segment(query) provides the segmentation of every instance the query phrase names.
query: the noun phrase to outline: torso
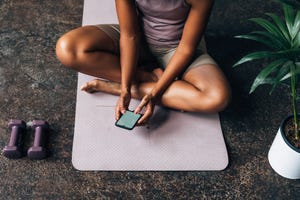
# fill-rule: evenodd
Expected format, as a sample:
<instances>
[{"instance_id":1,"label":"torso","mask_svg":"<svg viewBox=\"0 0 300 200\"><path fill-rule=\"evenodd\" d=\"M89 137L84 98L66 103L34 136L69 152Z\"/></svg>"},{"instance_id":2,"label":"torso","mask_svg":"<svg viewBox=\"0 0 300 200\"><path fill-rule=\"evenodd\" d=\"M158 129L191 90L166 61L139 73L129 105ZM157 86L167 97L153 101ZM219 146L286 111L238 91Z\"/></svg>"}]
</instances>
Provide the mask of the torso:
<instances>
[{"instance_id":1,"label":"torso","mask_svg":"<svg viewBox=\"0 0 300 200\"><path fill-rule=\"evenodd\" d=\"M178 45L183 31L184 25L190 9L190 7L185 0L136 0L136 3L139 15L147 42L151 45L165 47L174 47Z\"/></svg>"}]
</instances>

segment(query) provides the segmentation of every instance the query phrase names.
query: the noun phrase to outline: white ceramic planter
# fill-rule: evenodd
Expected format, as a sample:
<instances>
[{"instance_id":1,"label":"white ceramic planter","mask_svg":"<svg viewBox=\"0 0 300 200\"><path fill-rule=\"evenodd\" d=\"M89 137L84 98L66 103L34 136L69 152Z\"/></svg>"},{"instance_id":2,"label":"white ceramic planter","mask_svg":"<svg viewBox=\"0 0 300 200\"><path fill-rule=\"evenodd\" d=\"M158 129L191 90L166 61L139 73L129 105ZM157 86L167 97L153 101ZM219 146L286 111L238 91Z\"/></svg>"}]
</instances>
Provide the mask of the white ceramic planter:
<instances>
[{"instance_id":1,"label":"white ceramic planter","mask_svg":"<svg viewBox=\"0 0 300 200\"><path fill-rule=\"evenodd\" d=\"M300 179L300 150L291 145L287 140L282 130L285 122L288 119L293 116L289 116L282 122L280 127L272 144L268 155L269 162L272 168L280 175L286 178L293 179Z\"/></svg>"}]
</instances>

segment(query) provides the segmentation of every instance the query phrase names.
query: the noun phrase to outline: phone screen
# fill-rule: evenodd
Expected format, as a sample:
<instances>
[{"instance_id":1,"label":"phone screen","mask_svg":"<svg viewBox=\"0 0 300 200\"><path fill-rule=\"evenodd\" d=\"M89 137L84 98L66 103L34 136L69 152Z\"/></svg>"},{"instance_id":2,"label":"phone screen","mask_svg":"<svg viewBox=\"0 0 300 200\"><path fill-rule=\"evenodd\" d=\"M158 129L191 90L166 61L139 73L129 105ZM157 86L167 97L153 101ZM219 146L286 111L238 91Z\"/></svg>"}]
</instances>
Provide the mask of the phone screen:
<instances>
[{"instance_id":1,"label":"phone screen","mask_svg":"<svg viewBox=\"0 0 300 200\"><path fill-rule=\"evenodd\" d=\"M119 127L124 128L130 130L132 130L141 116L141 114L136 114L132 111L127 110L120 118L120 119L116 121L115 125Z\"/></svg>"}]
</instances>

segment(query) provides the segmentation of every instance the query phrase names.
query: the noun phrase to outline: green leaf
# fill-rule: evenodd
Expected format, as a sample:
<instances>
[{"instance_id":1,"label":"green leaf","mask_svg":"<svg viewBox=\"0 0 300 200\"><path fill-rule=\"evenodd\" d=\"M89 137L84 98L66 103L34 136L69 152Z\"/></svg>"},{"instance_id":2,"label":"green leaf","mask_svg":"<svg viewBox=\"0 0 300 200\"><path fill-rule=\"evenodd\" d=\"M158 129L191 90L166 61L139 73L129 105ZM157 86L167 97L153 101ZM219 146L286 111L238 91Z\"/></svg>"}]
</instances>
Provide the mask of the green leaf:
<instances>
[{"instance_id":1,"label":"green leaf","mask_svg":"<svg viewBox=\"0 0 300 200\"><path fill-rule=\"evenodd\" d=\"M278 2L285 3L283 4L289 5L293 7L298 10L300 10L300 4L299 0L295 1L291 0L275 0Z\"/></svg>"},{"instance_id":2,"label":"green leaf","mask_svg":"<svg viewBox=\"0 0 300 200\"><path fill-rule=\"evenodd\" d=\"M283 7L285 19L286 24L290 34L293 32L294 19L294 11L292 7L288 5L284 4L283 3Z\"/></svg>"},{"instance_id":3,"label":"green leaf","mask_svg":"<svg viewBox=\"0 0 300 200\"><path fill-rule=\"evenodd\" d=\"M256 41L269 47L272 49L279 50L277 45L271 40L270 39L260 35L251 34L251 33L247 35L243 35L235 36L235 38L243 39L247 39Z\"/></svg>"},{"instance_id":4,"label":"green leaf","mask_svg":"<svg viewBox=\"0 0 300 200\"><path fill-rule=\"evenodd\" d=\"M300 48L300 30L294 39L292 43L292 47L295 48Z\"/></svg>"},{"instance_id":5,"label":"green leaf","mask_svg":"<svg viewBox=\"0 0 300 200\"><path fill-rule=\"evenodd\" d=\"M290 43L289 44L289 40L287 40L279 28L267 20L266 19L258 18L251 18L250 21L252 21L256 23L266 30L270 38L271 37L276 38L276 41L280 42L281 46L288 48Z\"/></svg>"},{"instance_id":6,"label":"green leaf","mask_svg":"<svg viewBox=\"0 0 300 200\"><path fill-rule=\"evenodd\" d=\"M247 62L264 58L274 58L281 59L285 58L290 60L294 60L299 56L300 52L300 48L296 48L298 49L289 49L275 52L265 51L259 51L250 53L243 57L237 62L232 66L235 67L242 64Z\"/></svg>"},{"instance_id":7,"label":"green leaf","mask_svg":"<svg viewBox=\"0 0 300 200\"><path fill-rule=\"evenodd\" d=\"M272 49L276 50L290 48L290 46L288 42L280 37L267 33L269 32L263 31L254 31L250 34L255 34L260 35L269 40L272 44L273 42L275 47Z\"/></svg>"},{"instance_id":8,"label":"green leaf","mask_svg":"<svg viewBox=\"0 0 300 200\"><path fill-rule=\"evenodd\" d=\"M295 72L290 72L287 74L282 78L281 79L280 81L284 81L292 76L292 74L296 75L300 75L300 70L299 66L298 69L296 63L295 66L296 67L294 71ZM294 63L290 61L289 65L293 64Z\"/></svg>"},{"instance_id":9,"label":"green leaf","mask_svg":"<svg viewBox=\"0 0 300 200\"><path fill-rule=\"evenodd\" d=\"M283 36L280 30L273 24L269 21L265 19L261 18L253 18L249 19L249 20L254 22L261 26L262 27L269 32L269 34L275 35L276 36L281 37Z\"/></svg>"},{"instance_id":10,"label":"green leaf","mask_svg":"<svg viewBox=\"0 0 300 200\"><path fill-rule=\"evenodd\" d=\"M249 93L251 93L255 91L257 87L263 84L270 83L270 80L272 79L268 79L268 81L266 81L268 76L273 72L276 71L279 66L283 65L286 61L286 59L279 59L274 61L265 67L264 68L257 76L253 83L251 87L251 89Z\"/></svg>"},{"instance_id":11,"label":"green leaf","mask_svg":"<svg viewBox=\"0 0 300 200\"><path fill-rule=\"evenodd\" d=\"M232 66L235 67L244 63L255 60L259 59L266 58L274 56L274 53L267 51L257 51L259 52L255 52L248 54L242 58Z\"/></svg>"},{"instance_id":12,"label":"green leaf","mask_svg":"<svg viewBox=\"0 0 300 200\"><path fill-rule=\"evenodd\" d=\"M287 61L281 68L277 74L276 78L275 78L273 83L272 84L273 86L270 92L271 93L273 92L278 85L282 82L281 79L289 73L289 62L291 61Z\"/></svg>"},{"instance_id":13,"label":"green leaf","mask_svg":"<svg viewBox=\"0 0 300 200\"><path fill-rule=\"evenodd\" d=\"M297 40L297 37L299 37L300 27L300 11L298 11L294 20L293 31L291 34L292 39L293 41Z\"/></svg>"},{"instance_id":14,"label":"green leaf","mask_svg":"<svg viewBox=\"0 0 300 200\"><path fill-rule=\"evenodd\" d=\"M298 56L299 57L300 52L300 48L296 48L294 49L289 49L276 52L273 52L273 56L278 58L282 57L280 58L287 58L291 60L295 60Z\"/></svg>"},{"instance_id":15,"label":"green leaf","mask_svg":"<svg viewBox=\"0 0 300 200\"><path fill-rule=\"evenodd\" d=\"M279 17L273 13L266 13L266 15L270 16L273 20L283 35L287 41L291 41L291 37L288 30L286 26L280 18L281 17Z\"/></svg>"}]
</instances>

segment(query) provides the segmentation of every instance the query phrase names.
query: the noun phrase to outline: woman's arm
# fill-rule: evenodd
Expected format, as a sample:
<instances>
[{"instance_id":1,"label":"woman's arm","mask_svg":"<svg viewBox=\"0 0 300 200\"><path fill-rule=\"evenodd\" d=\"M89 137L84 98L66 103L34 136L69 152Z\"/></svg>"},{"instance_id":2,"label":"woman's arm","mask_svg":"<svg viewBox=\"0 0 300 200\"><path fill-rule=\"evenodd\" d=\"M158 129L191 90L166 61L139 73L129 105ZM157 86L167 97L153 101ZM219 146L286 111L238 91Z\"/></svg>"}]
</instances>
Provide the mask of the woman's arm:
<instances>
[{"instance_id":1,"label":"woman's arm","mask_svg":"<svg viewBox=\"0 0 300 200\"><path fill-rule=\"evenodd\" d=\"M116 118L118 119L123 112L127 109L131 98L130 91L133 74L136 68L138 58L138 54L140 35L138 24L136 9L134 0L115 0L117 13L118 18L120 27L120 53L121 75L121 94L120 99L116 108Z\"/></svg>"},{"instance_id":2,"label":"woman's arm","mask_svg":"<svg viewBox=\"0 0 300 200\"><path fill-rule=\"evenodd\" d=\"M182 71L189 63L203 35L208 19L213 2L212 0L188 0L188 3L190 3L191 7L187 20L185 24L181 40L177 49L167 66L162 77L161 78L153 89L151 93L153 97L159 96L163 93L172 82Z\"/></svg>"},{"instance_id":3,"label":"woman's arm","mask_svg":"<svg viewBox=\"0 0 300 200\"><path fill-rule=\"evenodd\" d=\"M140 119L139 123L143 123L149 119L152 114L155 100L160 97L163 93L174 80L190 62L193 55L203 35L213 3L213 0L188 0L188 2L191 6L184 28L181 40L177 49L172 57L169 62L162 76L149 94L145 96L142 100L140 104L135 111L136 113L140 112L146 105L146 110L143 117Z\"/></svg>"}]
</instances>

